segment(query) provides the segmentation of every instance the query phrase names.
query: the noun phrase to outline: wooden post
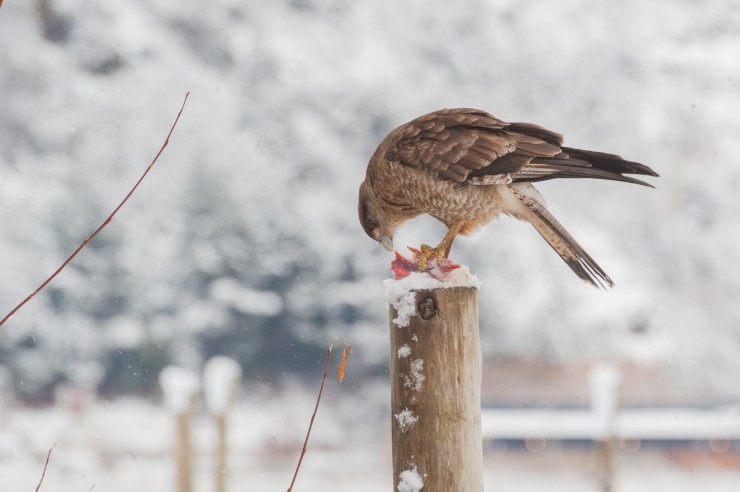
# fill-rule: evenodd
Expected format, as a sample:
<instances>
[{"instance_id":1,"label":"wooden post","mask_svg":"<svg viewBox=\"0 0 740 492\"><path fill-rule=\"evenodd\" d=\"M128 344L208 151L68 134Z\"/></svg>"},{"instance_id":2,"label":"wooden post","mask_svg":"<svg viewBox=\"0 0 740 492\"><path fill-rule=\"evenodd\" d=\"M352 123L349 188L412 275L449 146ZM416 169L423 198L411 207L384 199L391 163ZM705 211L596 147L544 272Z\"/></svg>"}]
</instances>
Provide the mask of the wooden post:
<instances>
[{"instance_id":1,"label":"wooden post","mask_svg":"<svg viewBox=\"0 0 740 492\"><path fill-rule=\"evenodd\" d=\"M483 490L482 469L482 444L480 424L480 395L482 371L476 287L454 287L429 290L411 290L407 299L390 300L393 471L395 488L400 492L418 492L423 487L423 492L479 492ZM411 301L416 308L412 315L409 310Z\"/></svg>"},{"instance_id":2,"label":"wooden post","mask_svg":"<svg viewBox=\"0 0 740 492\"><path fill-rule=\"evenodd\" d=\"M190 492L193 490L192 481L192 471L193 467L192 458L193 453L192 440L192 423L195 406L195 398L192 399L186 411L176 415L177 425L176 450L177 474L177 492Z\"/></svg>"},{"instance_id":3,"label":"wooden post","mask_svg":"<svg viewBox=\"0 0 740 492\"><path fill-rule=\"evenodd\" d=\"M591 401L592 411L597 421L597 440L600 451L602 476L601 477L601 487L604 492L610 492L614 491L615 459L615 452L617 433L617 420L619 408L619 394L622 378L620 368L608 364L602 364L592 368L589 374L589 380L591 387Z\"/></svg>"},{"instance_id":4,"label":"wooden post","mask_svg":"<svg viewBox=\"0 0 740 492\"><path fill-rule=\"evenodd\" d=\"M159 374L159 380L164 396L166 406L174 413L176 422L176 433L174 450L176 465L177 492L192 492L192 481L192 422L196 407L198 393L200 389L199 379L194 372L180 367L168 366Z\"/></svg>"},{"instance_id":5,"label":"wooden post","mask_svg":"<svg viewBox=\"0 0 740 492\"><path fill-rule=\"evenodd\" d=\"M236 399L242 374L241 368L237 362L224 356L217 356L212 358L206 363L204 371L204 394L208 411L212 415L217 432L216 457L214 471L214 478L215 492L227 492L227 442L228 414Z\"/></svg>"},{"instance_id":6,"label":"wooden post","mask_svg":"<svg viewBox=\"0 0 740 492\"><path fill-rule=\"evenodd\" d=\"M215 492L225 492L227 488L226 486L227 470L227 414L213 415L214 422L216 426L217 439L216 462L214 468Z\"/></svg>"}]
</instances>

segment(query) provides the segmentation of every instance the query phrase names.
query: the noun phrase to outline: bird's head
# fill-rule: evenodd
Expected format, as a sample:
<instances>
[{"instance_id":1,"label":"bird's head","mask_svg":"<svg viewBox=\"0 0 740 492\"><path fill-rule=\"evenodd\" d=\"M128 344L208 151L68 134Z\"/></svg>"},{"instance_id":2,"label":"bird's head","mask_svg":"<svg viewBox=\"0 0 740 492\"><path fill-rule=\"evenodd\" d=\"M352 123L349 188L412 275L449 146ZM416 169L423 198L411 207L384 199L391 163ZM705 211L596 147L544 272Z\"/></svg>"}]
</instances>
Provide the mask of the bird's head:
<instances>
[{"instance_id":1,"label":"bird's head","mask_svg":"<svg viewBox=\"0 0 740 492\"><path fill-rule=\"evenodd\" d=\"M367 180L362 183L359 193L358 211L360 223L368 236L377 241L388 251L393 251L393 235L395 228L388 219L388 215L384 209L381 201L377 196Z\"/></svg>"}]
</instances>

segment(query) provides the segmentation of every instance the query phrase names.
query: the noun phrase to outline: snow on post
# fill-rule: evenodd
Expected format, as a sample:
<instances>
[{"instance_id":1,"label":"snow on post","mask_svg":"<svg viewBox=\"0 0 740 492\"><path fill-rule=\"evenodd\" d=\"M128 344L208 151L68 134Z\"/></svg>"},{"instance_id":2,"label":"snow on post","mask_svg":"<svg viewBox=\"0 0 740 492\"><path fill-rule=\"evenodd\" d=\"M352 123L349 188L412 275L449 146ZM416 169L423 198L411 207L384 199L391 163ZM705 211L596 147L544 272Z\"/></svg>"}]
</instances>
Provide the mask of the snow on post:
<instances>
[{"instance_id":1,"label":"snow on post","mask_svg":"<svg viewBox=\"0 0 740 492\"><path fill-rule=\"evenodd\" d=\"M424 483L415 466L414 468L404 471L399 474L399 482L397 485L398 492L419 492L424 487Z\"/></svg>"},{"instance_id":2,"label":"snow on post","mask_svg":"<svg viewBox=\"0 0 740 492\"><path fill-rule=\"evenodd\" d=\"M622 379L622 375L619 368L610 364L605 363L596 365L589 370L589 380L591 395L591 409L597 420L597 434L602 441L613 437L616 431L616 418L619 406L619 395Z\"/></svg>"},{"instance_id":3,"label":"snow on post","mask_svg":"<svg viewBox=\"0 0 740 492\"><path fill-rule=\"evenodd\" d=\"M204 369L204 395L207 407L210 414L216 416L225 415L234 402L240 382L242 373L240 365L232 359L222 356L217 356L208 360Z\"/></svg>"},{"instance_id":4,"label":"snow on post","mask_svg":"<svg viewBox=\"0 0 740 492\"><path fill-rule=\"evenodd\" d=\"M174 446L175 456L177 464L177 492L192 492L192 486L192 420L200 387L199 379L196 373L180 367L168 366L160 372L159 381L163 392L165 405L175 414L177 431Z\"/></svg>"},{"instance_id":5,"label":"snow on post","mask_svg":"<svg viewBox=\"0 0 740 492\"><path fill-rule=\"evenodd\" d=\"M165 406L177 414L181 414L189 412L194 405L196 396L200 390L199 378L195 372L179 367L173 366L169 366L162 370L159 376L159 382L163 393Z\"/></svg>"},{"instance_id":6,"label":"snow on post","mask_svg":"<svg viewBox=\"0 0 740 492\"><path fill-rule=\"evenodd\" d=\"M213 417L217 432L217 443L214 476L216 492L225 492L226 488L227 466L227 433L228 424L227 415L236 398L242 374L240 365L232 359L222 356L217 356L212 358L206 363L204 371L204 393L207 407L209 412Z\"/></svg>"},{"instance_id":7,"label":"snow on post","mask_svg":"<svg viewBox=\"0 0 740 492\"><path fill-rule=\"evenodd\" d=\"M479 337L477 297L479 281L464 266L454 271L442 281L420 272L414 272L400 280L384 281L389 307L391 346L392 425L394 486L398 492L440 491L459 492L482 492L482 444L480 424L481 355Z\"/></svg>"}]
</instances>

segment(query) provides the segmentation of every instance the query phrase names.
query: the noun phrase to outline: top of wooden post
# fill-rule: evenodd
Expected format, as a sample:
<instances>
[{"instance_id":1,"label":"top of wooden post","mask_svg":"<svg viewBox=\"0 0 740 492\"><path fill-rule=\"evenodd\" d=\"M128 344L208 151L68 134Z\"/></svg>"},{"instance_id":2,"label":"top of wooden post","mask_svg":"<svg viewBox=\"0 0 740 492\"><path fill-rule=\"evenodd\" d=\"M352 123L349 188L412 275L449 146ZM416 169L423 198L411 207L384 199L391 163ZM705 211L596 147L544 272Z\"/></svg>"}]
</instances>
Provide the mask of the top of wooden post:
<instances>
[{"instance_id":1,"label":"top of wooden post","mask_svg":"<svg viewBox=\"0 0 740 492\"><path fill-rule=\"evenodd\" d=\"M417 307L415 301L415 292L451 288L467 288L478 289L481 284L478 278L471 274L467 266L462 266L447 275L444 280L440 280L424 272L412 272L407 276L398 280L388 279L383 282L386 290L387 301L395 310L397 315L393 322L394 326L401 327L408 326L412 317L417 313Z\"/></svg>"},{"instance_id":2,"label":"top of wooden post","mask_svg":"<svg viewBox=\"0 0 740 492\"><path fill-rule=\"evenodd\" d=\"M194 371L180 367L174 366L168 366L161 371L159 377L160 384L164 397L165 405L176 414L184 414L189 412L193 407L196 396L201 389L199 377Z\"/></svg>"},{"instance_id":3,"label":"top of wooden post","mask_svg":"<svg viewBox=\"0 0 740 492\"><path fill-rule=\"evenodd\" d=\"M207 408L210 414L214 416L222 416L226 415L233 404L236 398L242 374L241 366L233 359L223 356L215 356L208 360L204 367L203 382L203 388Z\"/></svg>"}]
</instances>

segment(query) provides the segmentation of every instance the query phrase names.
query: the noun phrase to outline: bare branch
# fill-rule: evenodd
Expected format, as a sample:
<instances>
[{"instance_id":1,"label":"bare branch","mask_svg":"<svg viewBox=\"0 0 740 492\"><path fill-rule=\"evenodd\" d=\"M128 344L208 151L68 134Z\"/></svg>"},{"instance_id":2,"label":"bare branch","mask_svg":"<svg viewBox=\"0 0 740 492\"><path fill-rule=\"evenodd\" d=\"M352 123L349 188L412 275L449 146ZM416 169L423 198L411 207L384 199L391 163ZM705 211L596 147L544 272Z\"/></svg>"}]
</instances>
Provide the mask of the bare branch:
<instances>
[{"instance_id":1,"label":"bare branch","mask_svg":"<svg viewBox=\"0 0 740 492\"><path fill-rule=\"evenodd\" d=\"M0 322L0 327L7 321L30 300L34 297L54 279L76 256L86 245L106 227L138 187L154 165L169 143L169 140L181 116L190 93L189 91L185 96L183 103L167 136L161 147L142 175L130 191L103 223L86 239L80 244L77 248L51 276L46 279L42 284L19 304L8 313Z\"/></svg>"},{"instance_id":2,"label":"bare branch","mask_svg":"<svg viewBox=\"0 0 740 492\"><path fill-rule=\"evenodd\" d=\"M321 384L313 414L312 415L299 460L290 485L287 492L291 492L295 483L303 458L307 450L307 445L315 418L317 413L323 390L326 379L331 356L332 349L335 344L342 344L345 348L343 354L342 362L340 364L340 370L338 370L338 375L341 383L344 376L344 371L348 354L352 352L352 346L340 340L338 340L331 343L327 350L327 355Z\"/></svg>"},{"instance_id":3,"label":"bare branch","mask_svg":"<svg viewBox=\"0 0 740 492\"><path fill-rule=\"evenodd\" d=\"M51 454L54 448L57 444L58 443L54 443L54 444L49 450L47 454L46 460L42 473L42 475L38 484L35 490L35 492L39 492L41 486L43 482L47 469L50 459Z\"/></svg>"}]
</instances>

